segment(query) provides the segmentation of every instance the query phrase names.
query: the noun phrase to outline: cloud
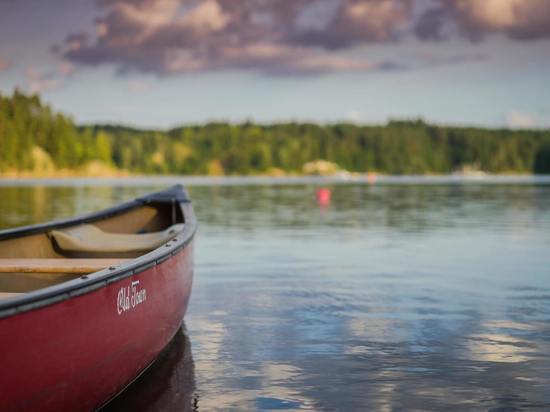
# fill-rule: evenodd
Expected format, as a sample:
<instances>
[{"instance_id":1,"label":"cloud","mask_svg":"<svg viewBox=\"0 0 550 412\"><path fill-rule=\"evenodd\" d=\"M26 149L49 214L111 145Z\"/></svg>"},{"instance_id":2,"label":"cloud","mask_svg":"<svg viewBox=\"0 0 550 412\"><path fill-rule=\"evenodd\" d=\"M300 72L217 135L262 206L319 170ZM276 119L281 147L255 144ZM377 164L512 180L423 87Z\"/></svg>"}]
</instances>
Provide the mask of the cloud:
<instances>
[{"instance_id":1,"label":"cloud","mask_svg":"<svg viewBox=\"0 0 550 412\"><path fill-rule=\"evenodd\" d=\"M66 61L63 61L58 64L58 71L61 76L65 77L69 77L73 75L75 73L76 69L75 65L71 63Z\"/></svg>"},{"instance_id":2,"label":"cloud","mask_svg":"<svg viewBox=\"0 0 550 412\"><path fill-rule=\"evenodd\" d=\"M130 81L128 84L128 89L133 92L136 93L140 93L149 91L151 89L151 85L148 83L135 80L137 81Z\"/></svg>"},{"instance_id":3,"label":"cloud","mask_svg":"<svg viewBox=\"0 0 550 412\"><path fill-rule=\"evenodd\" d=\"M53 73L44 73L39 71L31 66L29 66L26 71L27 87L28 91L32 94L37 93L41 93L58 89L62 84L59 78Z\"/></svg>"},{"instance_id":4,"label":"cloud","mask_svg":"<svg viewBox=\"0 0 550 412\"><path fill-rule=\"evenodd\" d=\"M426 11L416 24L415 31L420 38L427 39L442 39L449 36L444 32L450 25L454 25L458 28L460 33L474 40L481 40L486 34L495 33L501 33L515 39L526 40L546 37L550 37L550 1L546 0L438 0L438 4Z\"/></svg>"},{"instance_id":5,"label":"cloud","mask_svg":"<svg viewBox=\"0 0 550 412\"><path fill-rule=\"evenodd\" d=\"M329 24L321 28L306 30L296 30L291 39L299 43L318 46L328 49L336 50L364 44L385 42L398 39L400 30L404 29L411 17L411 0L342 0Z\"/></svg>"},{"instance_id":6,"label":"cloud","mask_svg":"<svg viewBox=\"0 0 550 412\"><path fill-rule=\"evenodd\" d=\"M180 73L227 69L253 70L266 74L316 74L329 72L380 69L392 66L392 62L373 62L364 58L350 58L332 51L370 42L388 41L396 37L396 26L406 21L410 0L328 0L333 5L329 11L325 5L327 0L135 0L98 0L101 15L96 21L96 32L92 40L87 33L74 33L67 37L61 52L65 60L84 65L114 64L120 72L135 71L150 72L163 75ZM324 27L316 27L310 20L320 21L315 17L325 12Z\"/></svg>"},{"instance_id":7,"label":"cloud","mask_svg":"<svg viewBox=\"0 0 550 412\"><path fill-rule=\"evenodd\" d=\"M550 36L550 0L229 0L97 0L98 14L94 33L71 33L65 40L65 44L52 48L67 61L82 65L112 64L122 73L133 71L148 72L162 75L232 69L256 71L263 74L294 75L363 70L405 68L397 62L367 59L354 51L374 44L398 42L407 37L415 36L422 40L441 40L458 35L480 40L488 33L499 33L521 40ZM419 18L417 10L423 10Z\"/></svg>"},{"instance_id":8,"label":"cloud","mask_svg":"<svg viewBox=\"0 0 550 412\"><path fill-rule=\"evenodd\" d=\"M9 60L0 57L0 71L8 70L11 66L11 62Z\"/></svg>"},{"instance_id":9,"label":"cloud","mask_svg":"<svg viewBox=\"0 0 550 412\"><path fill-rule=\"evenodd\" d=\"M418 55L419 60L422 62L424 66L431 67L435 67L452 65L454 66L467 63L475 63L484 61L487 59L487 55L482 53L467 53L455 54L444 56L427 52Z\"/></svg>"},{"instance_id":10,"label":"cloud","mask_svg":"<svg viewBox=\"0 0 550 412\"><path fill-rule=\"evenodd\" d=\"M521 112L517 111L511 111L505 115L505 123L507 127L516 129L521 128L532 128L541 127L542 125L537 115L530 113Z\"/></svg>"},{"instance_id":11,"label":"cloud","mask_svg":"<svg viewBox=\"0 0 550 412\"><path fill-rule=\"evenodd\" d=\"M344 117L345 119L346 120L352 123L361 123L365 121L365 114L358 110L354 109L347 112Z\"/></svg>"}]
</instances>

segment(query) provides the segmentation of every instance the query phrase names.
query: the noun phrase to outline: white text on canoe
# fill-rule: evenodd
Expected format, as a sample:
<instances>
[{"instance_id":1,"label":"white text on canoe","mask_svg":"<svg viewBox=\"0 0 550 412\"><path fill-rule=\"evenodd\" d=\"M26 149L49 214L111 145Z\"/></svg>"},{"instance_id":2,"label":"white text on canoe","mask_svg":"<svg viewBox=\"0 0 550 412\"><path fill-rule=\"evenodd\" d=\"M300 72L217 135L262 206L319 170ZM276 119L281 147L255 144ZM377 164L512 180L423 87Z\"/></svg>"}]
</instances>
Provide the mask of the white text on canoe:
<instances>
[{"instance_id":1,"label":"white text on canoe","mask_svg":"<svg viewBox=\"0 0 550 412\"><path fill-rule=\"evenodd\" d=\"M117 311L119 315L125 312L134 308L140 304L146 301L147 296L145 288L139 288L139 280L132 282L130 286L123 287L119 290L117 298Z\"/></svg>"}]
</instances>

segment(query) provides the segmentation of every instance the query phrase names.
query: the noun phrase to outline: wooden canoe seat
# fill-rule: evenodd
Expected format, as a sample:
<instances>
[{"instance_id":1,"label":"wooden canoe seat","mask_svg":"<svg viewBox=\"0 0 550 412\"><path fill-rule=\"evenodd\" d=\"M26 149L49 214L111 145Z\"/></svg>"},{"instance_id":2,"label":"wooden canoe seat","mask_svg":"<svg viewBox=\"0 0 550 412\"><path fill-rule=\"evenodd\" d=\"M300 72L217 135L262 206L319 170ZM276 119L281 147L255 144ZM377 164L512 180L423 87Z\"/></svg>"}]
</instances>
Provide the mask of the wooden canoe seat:
<instances>
[{"instance_id":1,"label":"wooden canoe seat","mask_svg":"<svg viewBox=\"0 0 550 412\"><path fill-rule=\"evenodd\" d=\"M105 232L96 226L89 224L85 224L61 230L54 230L50 232L50 236L54 239L60 249L66 252L101 253L115 253L138 252L144 252L152 250L167 242L183 230L183 224L176 224L162 231L156 232L135 234L133 233L115 233Z\"/></svg>"},{"instance_id":2,"label":"wooden canoe seat","mask_svg":"<svg viewBox=\"0 0 550 412\"><path fill-rule=\"evenodd\" d=\"M62 273L81 274L92 273L109 267L118 265L130 259L68 259L46 258L40 258L38 259L0 259L0 273Z\"/></svg>"},{"instance_id":3,"label":"wooden canoe seat","mask_svg":"<svg viewBox=\"0 0 550 412\"><path fill-rule=\"evenodd\" d=\"M22 293L12 293L0 292L0 299L3 299L12 297L20 295Z\"/></svg>"}]
</instances>

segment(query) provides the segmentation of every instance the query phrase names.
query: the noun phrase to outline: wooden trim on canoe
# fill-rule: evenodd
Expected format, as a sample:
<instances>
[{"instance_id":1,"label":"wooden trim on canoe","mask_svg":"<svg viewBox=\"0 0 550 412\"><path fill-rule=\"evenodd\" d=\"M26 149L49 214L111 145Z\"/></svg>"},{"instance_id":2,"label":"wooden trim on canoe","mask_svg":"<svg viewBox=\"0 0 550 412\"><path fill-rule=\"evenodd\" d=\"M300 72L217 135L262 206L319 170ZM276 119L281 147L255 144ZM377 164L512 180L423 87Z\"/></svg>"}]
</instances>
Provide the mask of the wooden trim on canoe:
<instances>
[{"instance_id":1,"label":"wooden trim on canoe","mask_svg":"<svg viewBox=\"0 0 550 412\"><path fill-rule=\"evenodd\" d=\"M116 266L131 260L132 259L103 259L99 258L95 259L90 258L74 259L38 258L36 259L0 259L0 273L66 273L83 274L96 272L112 266Z\"/></svg>"},{"instance_id":2,"label":"wooden trim on canoe","mask_svg":"<svg viewBox=\"0 0 550 412\"><path fill-rule=\"evenodd\" d=\"M0 299L3 299L12 297L17 296L22 294L20 293L14 293L0 292Z\"/></svg>"}]
</instances>

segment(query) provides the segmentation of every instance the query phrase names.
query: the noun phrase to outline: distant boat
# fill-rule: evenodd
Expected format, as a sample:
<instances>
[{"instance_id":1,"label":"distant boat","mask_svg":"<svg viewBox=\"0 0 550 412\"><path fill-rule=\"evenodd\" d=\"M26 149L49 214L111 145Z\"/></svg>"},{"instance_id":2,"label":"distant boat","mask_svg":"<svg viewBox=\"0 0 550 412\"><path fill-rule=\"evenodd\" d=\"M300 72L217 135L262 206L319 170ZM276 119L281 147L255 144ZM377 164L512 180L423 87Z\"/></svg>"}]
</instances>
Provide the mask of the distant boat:
<instances>
[{"instance_id":1,"label":"distant boat","mask_svg":"<svg viewBox=\"0 0 550 412\"><path fill-rule=\"evenodd\" d=\"M189 301L193 276L193 240L197 224L192 206L183 187L175 186L167 190L151 194L97 213L67 220L0 231L0 411L60 411L93 410L99 408L119 393L150 365L179 329Z\"/></svg>"}]
</instances>

